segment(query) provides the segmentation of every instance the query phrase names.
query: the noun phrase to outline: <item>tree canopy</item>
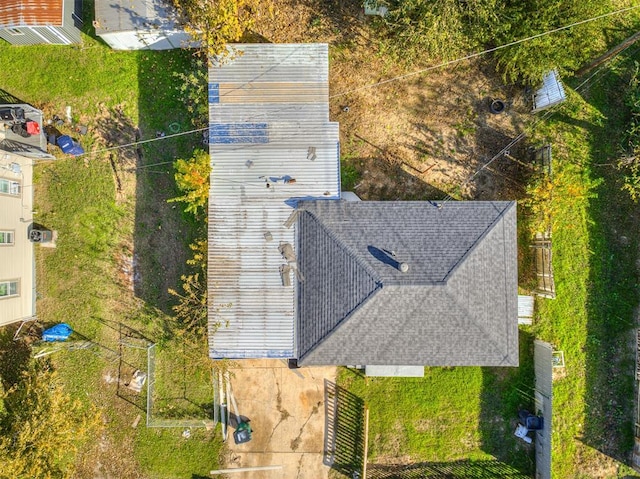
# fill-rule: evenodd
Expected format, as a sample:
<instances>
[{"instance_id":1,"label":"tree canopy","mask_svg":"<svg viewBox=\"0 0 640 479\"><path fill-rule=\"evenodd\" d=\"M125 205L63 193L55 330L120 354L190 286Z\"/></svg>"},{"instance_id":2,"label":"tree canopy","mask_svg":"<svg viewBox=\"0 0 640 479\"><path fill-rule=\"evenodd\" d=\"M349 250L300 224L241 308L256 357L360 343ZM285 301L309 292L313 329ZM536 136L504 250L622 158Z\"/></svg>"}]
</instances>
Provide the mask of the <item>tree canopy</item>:
<instances>
[{"instance_id":1,"label":"tree canopy","mask_svg":"<svg viewBox=\"0 0 640 479\"><path fill-rule=\"evenodd\" d=\"M203 51L208 57L224 57L227 53L226 44L238 41L242 36L253 24L253 19L252 15L260 0L172 0L173 4L182 20L186 30L196 41L200 43Z\"/></svg>"},{"instance_id":2,"label":"tree canopy","mask_svg":"<svg viewBox=\"0 0 640 479\"><path fill-rule=\"evenodd\" d=\"M24 370L20 378L14 385L8 388L4 387L0 394L0 472L0 478L5 479L39 478L44 479L66 479L73 475L73 459L79 445L89 432L97 426L98 420L96 415L84 409L80 402L72 399L64 392L56 375L47 362L31 361Z\"/></svg>"},{"instance_id":3,"label":"tree canopy","mask_svg":"<svg viewBox=\"0 0 640 479\"><path fill-rule=\"evenodd\" d=\"M211 170L209 153L201 149L196 149L192 157L189 160L179 159L174 162L175 176L176 185L183 194L181 196L167 200L170 202L183 202L187 204L184 211L191 212L197 217L201 211L206 211L209 195L209 177Z\"/></svg>"},{"instance_id":4,"label":"tree canopy","mask_svg":"<svg viewBox=\"0 0 640 479\"><path fill-rule=\"evenodd\" d=\"M611 0L533 0L524 2L515 0L391 0L388 14L381 24L384 46L399 58L411 62L427 57L436 60L450 60L471 52L503 45L595 17L612 10ZM537 83L548 70L574 71L592 57L603 38L603 21L593 21L502 49L495 52L498 70L507 82L519 81L531 84Z\"/></svg>"}]
</instances>

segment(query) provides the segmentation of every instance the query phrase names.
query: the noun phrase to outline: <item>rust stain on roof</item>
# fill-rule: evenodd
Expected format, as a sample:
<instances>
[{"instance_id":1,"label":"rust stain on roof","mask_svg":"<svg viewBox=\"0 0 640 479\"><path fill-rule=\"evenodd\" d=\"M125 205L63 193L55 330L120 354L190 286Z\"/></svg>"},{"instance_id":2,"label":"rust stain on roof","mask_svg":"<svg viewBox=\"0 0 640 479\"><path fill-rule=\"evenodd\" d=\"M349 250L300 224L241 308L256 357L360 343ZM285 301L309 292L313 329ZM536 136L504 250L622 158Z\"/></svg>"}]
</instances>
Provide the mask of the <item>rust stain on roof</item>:
<instances>
[{"instance_id":1,"label":"rust stain on roof","mask_svg":"<svg viewBox=\"0 0 640 479\"><path fill-rule=\"evenodd\" d=\"M62 26L63 12L63 0L4 0L0 2L0 27L37 26Z\"/></svg>"}]
</instances>

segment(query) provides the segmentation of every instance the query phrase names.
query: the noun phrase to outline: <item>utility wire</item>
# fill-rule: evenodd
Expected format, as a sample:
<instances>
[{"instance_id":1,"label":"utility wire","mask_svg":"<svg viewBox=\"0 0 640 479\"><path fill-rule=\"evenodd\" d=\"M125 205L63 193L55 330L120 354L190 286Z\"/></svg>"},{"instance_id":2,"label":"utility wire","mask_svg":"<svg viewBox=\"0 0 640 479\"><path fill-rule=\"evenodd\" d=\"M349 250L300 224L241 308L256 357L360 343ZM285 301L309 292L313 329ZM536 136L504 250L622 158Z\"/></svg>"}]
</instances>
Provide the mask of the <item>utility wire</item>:
<instances>
[{"instance_id":1,"label":"utility wire","mask_svg":"<svg viewBox=\"0 0 640 479\"><path fill-rule=\"evenodd\" d=\"M499 46L452 60L436 65L378 82L359 87L329 96L329 99L337 98L354 92L376 87L396 81L428 72L433 70L442 68L506 48L583 24L636 9L640 8L640 4L635 6L621 9L560 27L534 35ZM150 143L199 132L207 131L209 127L187 130L187 131L134 142L123 145L119 145L77 155L75 158L79 158L103 153L119 149L134 147L138 145ZM159 165L164 163L159 163L152 165L142 165L136 169Z\"/></svg>"},{"instance_id":2,"label":"utility wire","mask_svg":"<svg viewBox=\"0 0 640 479\"><path fill-rule=\"evenodd\" d=\"M546 111L542 116L538 118L531 124L526 127L523 132L518 135L488 161L484 164L470 176L458 185L458 189L472 181L478 174L492 163L501 157L520 141L524 138L527 133L534 130L537 125L551 116L557 109L560 105L558 104ZM604 71L612 61L631 47L630 45L619 52L597 69L587 78L574 89L577 93L584 87L598 74ZM454 198L448 193L438 207L442 206ZM633 51L632 55L639 51L639 48Z\"/></svg>"},{"instance_id":3,"label":"utility wire","mask_svg":"<svg viewBox=\"0 0 640 479\"><path fill-rule=\"evenodd\" d=\"M640 4L635 6L621 9L560 27L495 47L479 52L473 53L463 57L448 61L419 70L388 79L335 94L328 97L331 99L347 95L359 91L379 86L414 76L422 74L426 72L442 68L471 59L506 48L567 29L604 18L640 8Z\"/></svg>"},{"instance_id":4,"label":"utility wire","mask_svg":"<svg viewBox=\"0 0 640 479\"><path fill-rule=\"evenodd\" d=\"M329 99L340 97L354 92L376 87L428 72L433 70L442 68L522 43L583 24L636 9L640 8L640 4L618 10L580 21L521 39L496 47L472 54L423 69L371 84L366 85L329 96ZM149 139L137 141L122 145L118 145L88 152L73 157L80 158L97 155L111 151L134 147L140 145L205 131L209 131L209 126ZM464 185L470 181L485 168L506 152L522 138L527 130L534 128L537 124L549 115L546 114L535 122L495 156L493 157L459 186ZM173 161L142 165L126 169L130 171L135 171L141 169L173 163ZM448 201L453 198L448 194L444 201ZM594 72L583 84L590 80L595 74Z\"/></svg>"}]
</instances>

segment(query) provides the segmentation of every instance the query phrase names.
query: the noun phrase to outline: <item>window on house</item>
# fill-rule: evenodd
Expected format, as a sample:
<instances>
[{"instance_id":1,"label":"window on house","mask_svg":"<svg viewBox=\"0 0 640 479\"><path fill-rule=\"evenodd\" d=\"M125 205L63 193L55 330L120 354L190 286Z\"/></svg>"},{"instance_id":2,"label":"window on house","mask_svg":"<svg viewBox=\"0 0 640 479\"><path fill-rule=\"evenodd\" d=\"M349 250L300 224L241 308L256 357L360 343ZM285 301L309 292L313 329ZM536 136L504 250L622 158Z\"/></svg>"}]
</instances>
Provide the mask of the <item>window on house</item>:
<instances>
[{"instance_id":1,"label":"window on house","mask_svg":"<svg viewBox=\"0 0 640 479\"><path fill-rule=\"evenodd\" d=\"M12 231L4 230L0 230L0 246L5 245L13 245L14 243L14 232Z\"/></svg>"},{"instance_id":2,"label":"window on house","mask_svg":"<svg viewBox=\"0 0 640 479\"><path fill-rule=\"evenodd\" d=\"M19 292L19 285L17 280L12 280L8 281L0 281L0 299L14 296L18 296Z\"/></svg>"},{"instance_id":3,"label":"window on house","mask_svg":"<svg viewBox=\"0 0 640 479\"><path fill-rule=\"evenodd\" d=\"M20 196L20 183L17 181L0 178L0 194L10 195L15 196Z\"/></svg>"},{"instance_id":4,"label":"window on house","mask_svg":"<svg viewBox=\"0 0 640 479\"><path fill-rule=\"evenodd\" d=\"M12 35L24 35L24 32L16 28L8 28L7 31Z\"/></svg>"}]
</instances>

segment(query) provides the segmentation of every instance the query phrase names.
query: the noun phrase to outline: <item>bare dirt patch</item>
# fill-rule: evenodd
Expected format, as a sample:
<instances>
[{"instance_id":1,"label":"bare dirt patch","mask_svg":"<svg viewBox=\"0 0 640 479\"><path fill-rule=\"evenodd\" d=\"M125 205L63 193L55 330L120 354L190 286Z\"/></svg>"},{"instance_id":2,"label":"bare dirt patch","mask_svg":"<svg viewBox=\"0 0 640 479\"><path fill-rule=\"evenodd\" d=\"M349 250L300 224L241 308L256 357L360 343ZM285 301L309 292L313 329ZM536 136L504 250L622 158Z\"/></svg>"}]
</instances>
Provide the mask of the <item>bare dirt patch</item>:
<instances>
[{"instance_id":1,"label":"bare dirt patch","mask_svg":"<svg viewBox=\"0 0 640 479\"><path fill-rule=\"evenodd\" d=\"M362 199L405 200L436 200L449 196L461 199L513 199L522 195L522 178L530 172L517 161L526 161L526 149L522 142L510 149L510 157L502 156L485 165L524 129L524 125L533 117L520 89L504 85L487 59L459 64L369 88L363 87L420 69L419 65L409 67L397 64L381 51L369 18L365 18L359 1L333 2L275 0L272 18L266 8L258 17L256 30L265 40L273 42L330 42L330 111L332 120L340 122L343 178L345 165L353 177L350 185ZM501 99L506 107L501 114L491 114L489 106L493 99ZM423 67L438 64L436 59L425 59Z\"/></svg>"}]
</instances>

